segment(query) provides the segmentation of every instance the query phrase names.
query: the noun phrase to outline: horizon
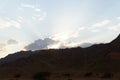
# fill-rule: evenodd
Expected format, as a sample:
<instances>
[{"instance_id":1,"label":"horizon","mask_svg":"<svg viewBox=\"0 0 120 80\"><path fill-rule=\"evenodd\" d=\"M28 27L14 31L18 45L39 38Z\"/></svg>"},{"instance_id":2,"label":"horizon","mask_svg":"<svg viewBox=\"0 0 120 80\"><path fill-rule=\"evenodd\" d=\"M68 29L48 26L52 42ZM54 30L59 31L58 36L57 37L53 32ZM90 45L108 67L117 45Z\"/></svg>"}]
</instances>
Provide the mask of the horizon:
<instances>
[{"instance_id":1,"label":"horizon","mask_svg":"<svg viewBox=\"0 0 120 80\"><path fill-rule=\"evenodd\" d=\"M52 0L53 1L47 0L14 0L11 2L8 0L3 0L5 1L0 0L0 37L1 35L0 42L0 58L4 57L9 54L23 50L34 50L49 49L53 48L56 49L68 47L74 47L79 46L85 44L88 46L94 43L106 43L111 41L117 37L120 33L120 9L119 11L120 4L120 0L98 0L58 0L60 1Z\"/></svg>"}]
</instances>

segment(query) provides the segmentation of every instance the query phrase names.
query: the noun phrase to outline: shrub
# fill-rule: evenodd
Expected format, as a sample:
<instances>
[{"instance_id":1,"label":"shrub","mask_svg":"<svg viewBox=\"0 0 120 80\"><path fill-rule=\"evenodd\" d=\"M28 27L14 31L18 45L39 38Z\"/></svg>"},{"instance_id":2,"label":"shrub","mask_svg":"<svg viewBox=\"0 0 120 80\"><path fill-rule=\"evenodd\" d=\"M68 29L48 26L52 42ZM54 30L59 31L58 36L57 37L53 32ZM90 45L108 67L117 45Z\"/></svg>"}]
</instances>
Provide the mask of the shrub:
<instances>
[{"instance_id":1,"label":"shrub","mask_svg":"<svg viewBox=\"0 0 120 80\"><path fill-rule=\"evenodd\" d=\"M34 80L45 80L47 79L45 78L50 76L50 73L48 72L38 72L36 73L35 73L34 77L33 75Z\"/></svg>"},{"instance_id":2,"label":"shrub","mask_svg":"<svg viewBox=\"0 0 120 80\"><path fill-rule=\"evenodd\" d=\"M93 73L91 72L87 72L89 73L85 73L84 77L85 75L85 77L89 77L93 75Z\"/></svg>"},{"instance_id":3,"label":"shrub","mask_svg":"<svg viewBox=\"0 0 120 80\"><path fill-rule=\"evenodd\" d=\"M20 78L21 76L21 74L16 74L15 73L14 78Z\"/></svg>"},{"instance_id":4,"label":"shrub","mask_svg":"<svg viewBox=\"0 0 120 80\"><path fill-rule=\"evenodd\" d=\"M71 74L70 73L66 73L62 75L65 75L63 76L70 77Z\"/></svg>"},{"instance_id":5,"label":"shrub","mask_svg":"<svg viewBox=\"0 0 120 80\"><path fill-rule=\"evenodd\" d=\"M102 77L100 78L109 78L113 77L113 74L111 73L104 73Z\"/></svg>"}]
</instances>

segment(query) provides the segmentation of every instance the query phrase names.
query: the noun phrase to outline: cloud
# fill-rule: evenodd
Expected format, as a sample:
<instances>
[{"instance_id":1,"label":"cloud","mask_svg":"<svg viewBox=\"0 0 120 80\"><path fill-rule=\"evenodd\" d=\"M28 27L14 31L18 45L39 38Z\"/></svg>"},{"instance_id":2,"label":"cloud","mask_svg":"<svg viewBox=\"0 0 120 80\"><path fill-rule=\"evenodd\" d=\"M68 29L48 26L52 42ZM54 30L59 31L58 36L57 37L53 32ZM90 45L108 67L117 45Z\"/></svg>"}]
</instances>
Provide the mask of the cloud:
<instances>
[{"instance_id":1,"label":"cloud","mask_svg":"<svg viewBox=\"0 0 120 80\"><path fill-rule=\"evenodd\" d=\"M4 28L11 27L20 28L20 25L22 25L18 22L14 20L9 19L5 20L6 19L0 19L0 28Z\"/></svg>"},{"instance_id":2,"label":"cloud","mask_svg":"<svg viewBox=\"0 0 120 80\"><path fill-rule=\"evenodd\" d=\"M85 27L79 27L81 28L77 28L79 29L74 31L68 31L59 33L55 33L57 34L51 36L51 39L56 40L62 41L66 41L73 38L79 37L80 30L81 31L85 29Z\"/></svg>"},{"instance_id":3,"label":"cloud","mask_svg":"<svg viewBox=\"0 0 120 80\"><path fill-rule=\"evenodd\" d=\"M103 20L103 21L95 23L96 24L91 25L91 27L88 27L88 31L89 30L92 32L96 33L101 31L103 27L109 24L110 22L110 20Z\"/></svg>"},{"instance_id":4,"label":"cloud","mask_svg":"<svg viewBox=\"0 0 120 80\"><path fill-rule=\"evenodd\" d=\"M48 13L44 12L40 14L36 14L32 16L32 19L38 20L42 21L40 20L44 20L47 15L47 14Z\"/></svg>"},{"instance_id":5,"label":"cloud","mask_svg":"<svg viewBox=\"0 0 120 80\"><path fill-rule=\"evenodd\" d=\"M69 48L70 47L76 47L80 45L80 42L68 42L64 43L64 46Z\"/></svg>"},{"instance_id":6,"label":"cloud","mask_svg":"<svg viewBox=\"0 0 120 80\"><path fill-rule=\"evenodd\" d=\"M56 44L52 45L50 45L51 48L54 47L64 48L69 47L75 47L80 45L80 42L79 42L70 41L77 38L79 38L80 34L80 32L86 29L86 27L84 26L79 27L77 30L73 31L69 31L58 33L54 35L53 34L50 38L56 41L60 41Z\"/></svg>"},{"instance_id":7,"label":"cloud","mask_svg":"<svg viewBox=\"0 0 120 80\"><path fill-rule=\"evenodd\" d=\"M24 18L22 16L18 16L17 20L18 22L22 22Z\"/></svg>"},{"instance_id":8,"label":"cloud","mask_svg":"<svg viewBox=\"0 0 120 80\"><path fill-rule=\"evenodd\" d=\"M55 49L66 48L65 44L62 42L58 41L57 43L54 43L47 46L48 49Z\"/></svg>"},{"instance_id":9,"label":"cloud","mask_svg":"<svg viewBox=\"0 0 120 80\"><path fill-rule=\"evenodd\" d=\"M6 44L2 43L0 43L0 51L3 51L5 48Z\"/></svg>"},{"instance_id":10,"label":"cloud","mask_svg":"<svg viewBox=\"0 0 120 80\"><path fill-rule=\"evenodd\" d=\"M92 25L93 28L100 27L104 26L110 23L110 20L103 20L103 21L96 23Z\"/></svg>"},{"instance_id":11,"label":"cloud","mask_svg":"<svg viewBox=\"0 0 120 80\"><path fill-rule=\"evenodd\" d=\"M92 43L82 43L81 45L80 43L80 47L84 48L89 47L93 45Z\"/></svg>"},{"instance_id":12,"label":"cloud","mask_svg":"<svg viewBox=\"0 0 120 80\"><path fill-rule=\"evenodd\" d=\"M74 42L67 42L57 41L50 38L46 38L44 39L39 39L37 40L32 43L31 43L23 48L27 49L25 50L34 50L32 51L36 50L49 49L59 49L63 48L72 47L78 46L78 43Z\"/></svg>"},{"instance_id":13,"label":"cloud","mask_svg":"<svg viewBox=\"0 0 120 80\"><path fill-rule=\"evenodd\" d=\"M92 29L91 32L96 32L94 33L99 32L101 31L98 29Z\"/></svg>"},{"instance_id":14,"label":"cloud","mask_svg":"<svg viewBox=\"0 0 120 80\"><path fill-rule=\"evenodd\" d=\"M42 10L38 8L35 8L36 13L37 12L40 12Z\"/></svg>"},{"instance_id":15,"label":"cloud","mask_svg":"<svg viewBox=\"0 0 120 80\"><path fill-rule=\"evenodd\" d=\"M36 50L47 49L48 47L48 45L50 45L58 43L58 41L53 40L49 38L44 38L46 39L39 39L30 44L26 46L25 47L26 50Z\"/></svg>"},{"instance_id":16,"label":"cloud","mask_svg":"<svg viewBox=\"0 0 120 80\"><path fill-rule=\"evenodd\" d=\"M79 36L80 31L85 30L83 29L87 29L85 27L81 27L79 28L75 31L69 31L60 33L53 35L48 38L43 39L39 39L35 41L32 43L31 43L24 47L26 50L34 50L49 49L53 48L56 49L62 48L73 47L80 46L81 42L70 41L75 38L76 38L80 37Z\"/></svg>"},{"instance_id":17,"label":"cloud","mask_svg":"<svg viewBox=\"0 0 120 80\"><path fill-rule=\"evenodd\" d=\"M120 23L118 24L107 28L110 30L114 31L118 31L120 28Z\"/></svg>"},{"instance_id":18,"label":"cloud","mask_svg":"<svg viewBox=\"0 0 120 80\"><path fill-rule=\"evenodd\" d=\"M9 39L7 42L7 44L11 45L14 44L18 44L18 41L13 39Z\"/></svg>"},{"instance_id":19,"label":"cloud","mask_svg":"<svg viewBox=\"0 0 120 80\"><path fill-rule=\"evenodd\" d=\"M33 22L33 20L37 22L44 20L46 17L47 16L47 12L43 11L43 10L41 10L41 8L38 5L34 5L34 4L24 4L23 2L18 8L21 14L21 10L23 14L18 16L18 19L17 20L18 20L18 22L28 21L28 20ZM28 14L27 13L28 13ZM27 14L27 15L26 14ZM24 19L23 18L24 18Z\"/></svg>"},{"instance_id":20,"label":"cloud","mask_svg":"<svg viewBox=\"0 0 120 80\"><path fill-rule=\"evenodd\" d=\"M34 10L35 6L34 5L28 4L21 4L21 7L28 8L33 8Z\"/></svg>"},{"instance_id":21,"label":"cloud","mask_svg":"<svg viewBox=\"0 0 120 80\"><path fill-rule=\"evenodd\" d=\"M80 28L79 26L78 31L85 30L85 27L83 26L81 27Z\"/></svg>"},{"instance_id":22,"label":"cloud","mask_svg":"<svg viewBox=\"0 0 120 80\"><path fill-rule=\"evenodd\" d=\"M35 5L29 4L21 4L21 8L19 6L19 9L26 8L30 8L35 10L36 12L40 12L42 10Z\"/></svg>"},{"instance_id":23,"label":"cloud","mask_svg":"<svg viewBox=\"0 0 120 80\"><path fill-rule=\"evenodd\" d=\"M0 51L4 51L8 49L6 48L11 45L18 44L18 41L13 39L10 39L5 42L0 43Z\"/></svg>"},{"instance_id":24,"label":"cloud","mask_svg":"<svg viewBox=\"0 0 120 80\"><path fill-rule=\"evenodd\" d=\"M61 32L63 33L59 33L51 36L52 39L55 40L65 41L74 36L73 35L73 34L69 32Z\"/></svg>"},{"instance_id":25,"label":"cloud","mask_svg":"<svg viewBox=\"0 0 120 80\"><path fill-rule=\"evenodd\" d=\"M31 43L24 47L25 50L34 50L32 51L36 50L49 49L57 49L66 48L75 47L79 46L84 48L87 47L91 46L93 44L89 43L82 43L82 44L79 42L72 42L66 41L68 42L57 41L50 38L47 38L43 39L39 39L35 41L32 43Z\"/></svg>"},{"instance_id":26,"label":"cloud","mask_svg":"<svg viewBox=\"0 0 120 80\"><path fill-rule=\"evenodd\" d=\"M24 46L27 43L23 41L20 41L20 43L18 42L18 40L15 40L15 39L10 39L0 43L0 57L4 57L7 56L9 53L14 53L21 50L24 50ZM19 44L18 44L19 43Z\"/></svg>"},{"instance_id":27,"label":"cloud","mask_svg":"<svg viewBox=\"0 0 120 80\"><path fill-rule=\"evenodd\" d=\"M120 20L120 17L118 17L116 18Z\"/></svg>"}]
</instances>

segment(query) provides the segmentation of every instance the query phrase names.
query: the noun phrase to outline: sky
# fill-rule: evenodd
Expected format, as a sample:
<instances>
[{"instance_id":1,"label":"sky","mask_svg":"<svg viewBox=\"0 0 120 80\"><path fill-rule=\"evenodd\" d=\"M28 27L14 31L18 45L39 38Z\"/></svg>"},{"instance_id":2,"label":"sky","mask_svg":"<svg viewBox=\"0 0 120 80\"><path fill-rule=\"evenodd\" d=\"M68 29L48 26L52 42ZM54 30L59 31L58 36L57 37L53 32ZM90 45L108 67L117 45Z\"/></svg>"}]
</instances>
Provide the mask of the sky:
<instances>
[{"instance_id":1,"label":"sky","mask_svg":"<svg viewBox=\"0 0 120 80\"><path fill-rule=\"evenodd\" d=\"M105 43L109 42L115 38L117 37L120 32L120 0L0 0L0 58L12 53L22 50L32 50L45 49L56 48L56 49L60 48L71 47L80 46L80 45L84 47L89 46L94 43Z\"/></svg>"}]
</instances>

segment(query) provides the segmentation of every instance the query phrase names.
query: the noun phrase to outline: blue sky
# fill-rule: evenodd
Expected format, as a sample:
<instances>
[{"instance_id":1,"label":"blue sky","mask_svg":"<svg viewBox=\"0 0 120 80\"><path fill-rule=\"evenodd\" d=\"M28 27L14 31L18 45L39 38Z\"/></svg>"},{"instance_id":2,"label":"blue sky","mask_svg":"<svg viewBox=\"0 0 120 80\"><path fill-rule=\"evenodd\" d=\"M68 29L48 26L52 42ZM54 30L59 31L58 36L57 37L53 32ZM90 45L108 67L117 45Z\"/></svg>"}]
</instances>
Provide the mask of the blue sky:
<instances>
[{"instance_id":1,"label":"blue sky","mask_svg":"<svg viewBox=\"0 0 120 80\"><path fill-rule=\"evenodd\" d=\"M39 41L39 42L39 46L44 44L40 44L42 42L46 43L45 47L42 46L44 50L44 48L58 48L62 46L72 47L77 46L83 43L99 43L104 42L102 43L108 42L112 40L119 34L120 30L120 9L119 11L120 5L120 0L10 0L0 0L0 57L6 56L10 53L16 52L22 50L26 50L26 47ZM27 47L28 50L32 48Z\"/></svg>"}]
</instances>

